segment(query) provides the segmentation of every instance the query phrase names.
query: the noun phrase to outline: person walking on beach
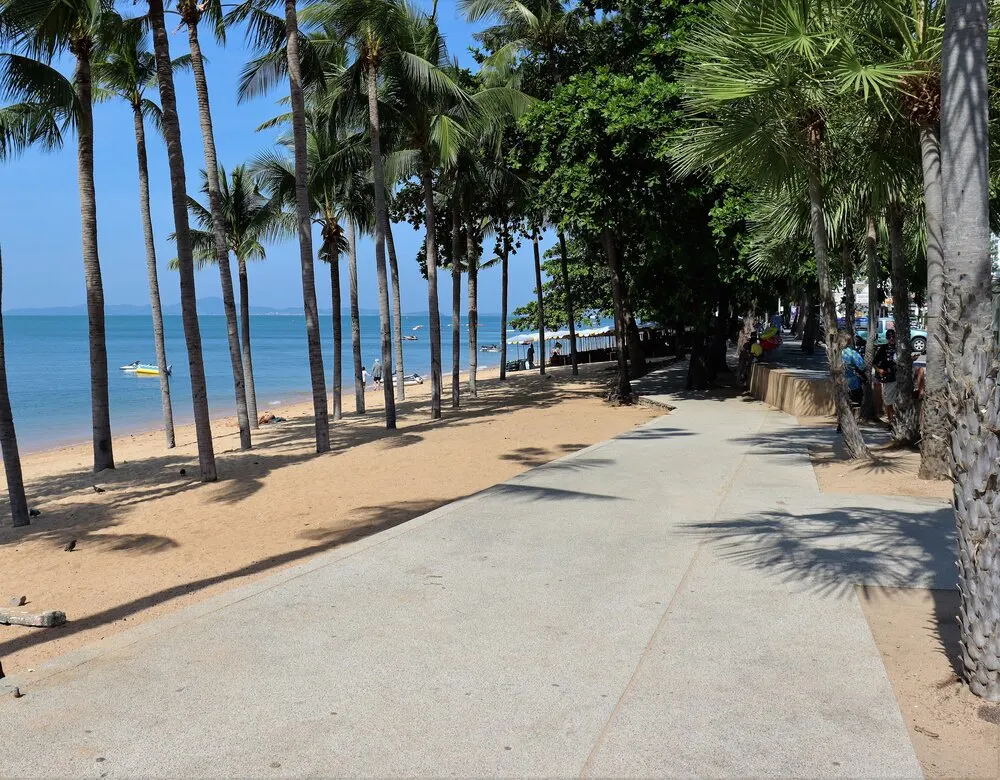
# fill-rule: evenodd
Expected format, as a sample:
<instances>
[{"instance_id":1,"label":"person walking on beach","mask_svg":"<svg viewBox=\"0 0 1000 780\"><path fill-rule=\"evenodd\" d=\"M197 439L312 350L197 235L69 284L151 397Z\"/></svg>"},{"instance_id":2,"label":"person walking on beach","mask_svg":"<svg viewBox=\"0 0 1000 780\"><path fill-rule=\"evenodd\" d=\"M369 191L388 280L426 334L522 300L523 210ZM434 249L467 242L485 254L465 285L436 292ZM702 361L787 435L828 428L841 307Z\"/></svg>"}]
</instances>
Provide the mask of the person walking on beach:
<instances>
[{"instance_id":1,"label":"person walking on beach","mask_svg":"<svg viewBox=\"0 0 1000 780\"><path fill-rule=\"evenodd\" d=\"M374 384L374 388L377 390L381 388L383 370L379 359L376 359L373 365L372 372L372 376Z\"/></svg>"},{"instance_id":2,"label":"person walking on beach","mask_svg":"<svg viewBox=\"0 0 1000 780\"><path fill-rule=\"evenodd\" d=\"M534 366L534 356L535 354L533 345L529 344L526 357L528 370L533 370Z\"/></svg>"},{"instance_id":3,"label":"person walking on beach","mask_svg":"<svg viewBox=\"0 0 1000 780\"><path fill-rule=\"evenodd\" d=\"M893 423L895 412L895 406L898 401L898 391L896 383L896 334L894 329L887 329L886 334L887 343L879 346L876 351L874 365L876 377L881 385L883 402L889 424Z\"/></svg>"},{"instance_id":4,"label":"person walking on beach","mask_svg":"<svg viewBox=\"0 0 1000 780\"><path fill-rule=\"evenodd\" d=\"M361 377L363 392L366 392L367 388L368 380L369 376L366 368L362 367L362 377Z\"/></svg>"}]
</instances>

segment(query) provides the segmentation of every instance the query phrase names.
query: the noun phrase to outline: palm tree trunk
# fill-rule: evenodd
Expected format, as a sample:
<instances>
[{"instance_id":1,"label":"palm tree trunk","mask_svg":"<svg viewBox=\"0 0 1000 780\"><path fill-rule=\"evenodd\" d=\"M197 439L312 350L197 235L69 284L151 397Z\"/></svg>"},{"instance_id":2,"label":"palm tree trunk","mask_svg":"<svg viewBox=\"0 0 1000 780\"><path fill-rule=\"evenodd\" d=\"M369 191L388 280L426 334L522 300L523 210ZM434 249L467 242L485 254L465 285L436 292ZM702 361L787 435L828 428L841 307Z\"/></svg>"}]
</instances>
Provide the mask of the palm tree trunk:
<instances>
[{"instance_id":1,"label":"palm tree trunk","mask_svg":"<svg viewBox=\"0 0 1000 780\"><path fill-rule=\"evenodd\" d=\"M941 178L941 152L938 128L934 125L927 125L920 128L925 213L928 318L927 323L927 341L924 395L921 405L921 462L919 476L924 479L947 479L950 473L950 426L947 419L947 390L941 314L945 290L942 183Z\"/></svg>"},{"instance_id":2,"label":"palm tree trunk","mask_svg":"<svg viewBox=\"0 0 1000 780\"><path fill-rule=\"evenodd\" d=\"M478 265L479 259L472 226L470 224L467 229L468 304L469 356L469 375L468 379L469 393L472 398L477 398L478 340Z\"/></svg>"},{"instance_id":3,"label":"palm tree trunk","mask_svg":"<svg viewBox=\"0 0 1000 780\"><path fill-rule=\"evenodd\" d=\"M852 345L854 344L856 331L855 322L856 299L854 290L855 282L855 268L852 247L846 237L841 248L841 256L845 279L845 331L850 336Z\"/></svg>"},{"instance_id":4,"label":"palm tree trunk","mask_svg":"<svg viewBox=\"0 0 1000 780\"><path fill-rule=\"evenodd\" d=\"M337 421L342 419L342 343L343 339L342 330L340 275L339 266L339 252L335 248L327 254L330 260L332 317L333 335L333 375L332 379L333 407L333 419Z\"/></svg>"},{"instance_id":5,"label":"palm tree trunk","mask_svg":"<svg viewBox=\"0 0 1000 780\"><path fill-rule=\"evenodd\" d=\"M207 83L197 30L197 17L185 19L187 24L192 67L199 110L199 119L202 135L207 183L217 266L219 270L235 396L237 416L240 433L241 450L248 450L252 446L243 361L241 355L236 306L218 175L218 166Z\"/></svg>"},{"instance_id":6,"label":"palm tree trunk","mask_svg":"<svg viewBox=\"0 0 1000 780\"><path fill-rule=\"evenodd\" d=\"M400 294L398 265L391 223L387 216L386 221L386 243L387 247L391 280L393 329L392 328L395 363L396 385L395 389L398 401L405 401L404 364L402 330L401 292ZM392 371L391 367L386 366L386 371Z\"/></svg>"},{"instance_id":7,"label":"palm tree trunk","mask_svg":"<svg viewBox=\"0 0 1000 780\"><path fill-rule=\"evenodd\" d=\"M545 327L542 280L541 273L541 262L539 244L539 237L537 228L532 228L532 237L537 303L537 325L539 337L539 374L545 376Z\"/></svg>"},{"instance_id":8,"label":"palm tree trunk","mask_svg":"<svg viewBox=\"0 0 1000 780\"><path fill-rule=\"evenodd\" d=\"M78 102L77 134L78 140L78 176L81 216L83 261L85 274L89 332L94 472L114 468L110 417L108 364L106 340L103 284L98 249L96 198L94 182L94 150L90 53L91 40L75 40L73 47L76 58L75 82Z\"/></svg>"},{"instance_id":9,"label":"palm tree trunk","mask_svg":"<svg viewBox=\"0 0 1000 780\"><path fill-rule=\"evenodd\" d=\"M2 313L0 313L0 453L3 459L12 516L12 527L28 526L30 522L29 511L24 486L15 429L9 395L6 370ZM0 255L0 301L2 301L2 255Z\"/></svg>"},{"instance_id":10,"label":"palm tree trunk","mask_svg":"<svg viewBox=\"0 0 1000 780\"><path fill-rule=\"evenodd\" d=\"M203 482L212 482L218 478L213 446L199 324L196 305L196 293L187 201L186 178L173 78L173 66L171 61L162 0L148 0L150 25L152 30L158 83L163 117L163 124L170 175L172 200L179 271L182 315L191 381L192 399L201 478Z\"/></svg>"},{"instance_id":11,"label":"palm tree trunk","mask_svg":"<svg viewBox=\"0 0 1000 780\"><path fill-rule=\"evenodd\" d=\"M507 351L507 330L508 308L508 276L509 252L505 244L503 247L501 255L501 321L500 366L500 379L505 381L506 377Z\"/></svg>"},{"instance_id":12,"label":"palm tree trunk","mask_svg":"<svg viewBox=\"0 0 1000 780\"><path fill-rule=\"evenodd\" d=\"M387 212L383 166L380 144L380 126L377 89L377 68L370 62L367 72L367 86L374 182L376 272L378 281L381 343L381 359L384 372L391 372L392 360L391 324L385 249ZM382 382L385 407L385 425L388 430L396 429L396 413L393 383L391 379Z\"/></svg>"},{"instance_id":13,"label":"palm tree trunk","mask_svg":"<svg viewBox=\"0 0 1000 780\"><path fill-rule=\"evenodd\" d=\"M880 298L878 285L879 277L879 264L876 250L877 230L875 219L869 215L865 240L866 270L868 285L868 323L864 357L866 381L863 386L863 397L861 409L861 416L867 420L877 420L878 416L873 393L872 371L877 347L876 342L878 330L877 320Z\"/></svg>"},{"instance_id":14,"label":"palm tree trunk","mask_svg":"<svg viewBox=\"0 0 1000 780\"><path fill-rule=\"evenodd\" d=\"M358 287L356 226L353 219L348 219L348 241L349 285L353 365L356 414L365 414L365 387L363 383L363 359L361 349L360 317Z\"/></svg>"},{"instance_id":15,"label":"palm tree trunk","mask_svg":"<svg viewBox=\"0 0 1000 780\"><path fill-rule=\"evenodd\" d=\"M578 367L577 347L575 331L575 314L571 283L568 268L568 254L564 232L559 231L561 272L563 279L565 305L569 331L570 351L572 370L572 375L577 376L579 372Z\"/></svg>"},{"instance_id":16,"label":"palm tree trunk","mask_svg":"<svg viewBox=\"0 0 1000 780\"><path fill-rule=\"evenodd\" d=\"M820 291L820 297L826 333L826 349L838 420L849 456L853 459L871 460L871 455L865 443L856 419L850 408L842 355L838 344L839 334L837 326L836 303L831 282L827 232L824 217L824 195L817 162L809 173L809 192L811 211L811 227Z\"/></svg>"},{"instance_id":17,"label":"palm tree trunk","mask_svg":"<svg viewBox=\"0 0 1000 780\"><path fill-rule=\"evenodd\" d=\"M167 449L175 447L175 435L170 392L169 375L166 369L168 365L166 354L162 309L159 289L154 237L151 218L147 151L145 138L144 119L140 105L133 105L133 112L137 152L141 219L145 246L147 275L151 308L155 351L157 364L161 369L159 373L162 412Z\"/></svg>"},{"instance_id":18,"label":"palm tree trunk","mask_svg":"<svg viewBox=\"0 0 1000 780\"><path fill-rule=\"evenodd\" d=\"M612 394L612 400L627 404L632 403L633 398L628 371L628 363L625 352L624 329L623 325L625 319L623 302L624 298L621 280L621 271L613 236L609 229L605 229L600 236L607 258L610 272L616 331L617 347L618 377L616 390Z\"/></svg>"},{"instance_id":19,"label":"palm tree trunk","mask_svg":"<svg viewBox=\"0 0 1000 780\"><path fill-rule=\"evenodd\" d=\"M904 215L900 204L894 201L887 207L893 290L893 317L897 341L896 360L897 373L896 382L898 397L893 422L893 439L911 446L917 443L920 434L918 412L914 401L912 357L910 346L911 334L907 270L903 244Z\"/></svg>"},{"instance_id":20,"label":"palm tree trunk","mask_svg":"<svg viewBox=\"0 0 1000 780\"><path fill-rule=\"evenodd\" d=\"M246 260L238 257L238 277L240 293L240 330L242 353L242 363L245 375L245 381L247 408L251 429L258 429L258 414L252 358L251 341L251 329L248 275Z\"/></svg>"},{"instance_id":21,"label":"palm tree trunk","mask_svg":"<svg viewBox=\"0 0 1000 780\"><path fill-rule=\"evenodd\" d=\"M646 374L646 366L644 354L641 344L640 335L630 298L627 283L623 277L620 282L623 293L623 304L624 322L627 339L628 359L631 378L638 378ZM699 331L698 343L704 353L704 334Z\"/></svg>"},{"instance_id":22,"label":"palm tree trunk","mask_svg":"<svg viewBox=\"0 0 1000 780\"><path fill-rule=\"evenodd\" d=\"M437 279L438 258L437 253L436 221L432 172L425 157L421 172L421 181L424 197L426 236L427 279L431 364L431 419L439 419L441 415L442 385L441 347L441 331Z\"/></svg>"},{"instance_id":23,"label":"palm tree trunk","mask_svg":"<svg viewBox=\"0 0 1000 780\"><path fill-rule=\"evenodd\" d=\"M1000 578L1000 521L995 510L997 486L1000 476L996 431L1000 427L995 346L992 342L990 237L989 218L987 47L987 0L953 0L948 4L943 44L942 65L941 134L945 239L944 266L948 271L949 292L943 313L951 408L953 412L952 469L957 530L960 602L959 615L963 672L972 692L990 701L1000 701L1000 600L997 595Z\"/></svg>"},{"instance_id":24,"label":"palm tree trunk","mask_svg":"<svg viewBox=\"0 0 1000 780\"><path fill-rule=\"evenodd\" d=\"M461 319L461 257L462 253L460 204L458 197L454 195L452 205L452 261L451 270L452 292L452 380L451 384L452 408L456 409L460 408L460 353L461 335L460 331Z\"/></svg>"},{"instance_id":25,"label":"palm tree trunk","mask_svg":"<svg viewBox=\"0 0 1000 780\"><path fill-rule=\"evenodd\" d=\"M308 170L305 108L299 52L297 13L295 0L285 0L285 31L294 145L296 192L296 203L304 309L315 422L316 449L319 454L330 450L329 423L318 309L315 286L312 240L311 209L308 188Z\"/></svg>"}]
</instances>

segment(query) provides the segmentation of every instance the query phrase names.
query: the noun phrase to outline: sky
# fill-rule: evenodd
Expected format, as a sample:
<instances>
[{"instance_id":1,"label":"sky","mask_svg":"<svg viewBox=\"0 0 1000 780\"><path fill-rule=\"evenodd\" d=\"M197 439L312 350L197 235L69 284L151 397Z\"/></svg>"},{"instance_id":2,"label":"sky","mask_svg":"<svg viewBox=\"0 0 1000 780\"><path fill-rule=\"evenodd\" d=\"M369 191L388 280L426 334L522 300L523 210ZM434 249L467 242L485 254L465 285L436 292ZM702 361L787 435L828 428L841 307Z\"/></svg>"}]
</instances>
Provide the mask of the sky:
<instances>
[{"instance_id":1,"label":"sky","mask_svg":"<svg viewBox=\"0 0 1000 780\"><path fill-rule=\"evenodd\" d=\"M66 147L53 153L34 149L0 167L0 245L3 251L3 309L79 305L85 300L76 169L75 137L67 137ZM106 304L146 304L148 300L144 247L138 204L137 167L132 112L123 102L95 105L95 168L100 252ZM255 132L259 125L276 114L281 91L240 105L236 99L236 85L241 66L251 55L236 29L230 33L227 47L219 48L206 29L202 37L219 161L227 170L272 147L278 131ZM250 303L278 308L303 305L297 242L288 240L269 246L267 259L250 267ZM165 305L179 302L178 275L166 269L166 263L177 253L167 237L173 230L167 160L163 143L148 131L151 201L162 299ZM192 76L187 72L175 76L189 193L196 195L204 162ZM402 223L393 228L400 268L400 286L403 312L427 311L426 286L415 259L424 234ZM441 0L438 7L439 21L450 50L466 67L474 64L467 50L477 28L460 17L453 0ZM533 297L534 283L531 244L528 240L510 261L509 290L511 310ZM373 242L369 239L360 241L358 259L360 306L369 310L378 308ZM480 312L491 313L500 311L500 276L498 267L480 271L479 290ZM221 296L218 269L208 268L197 273L198 298ZM316 262L317 294L321 309L330 308L330 275L325 264ZM171 30L171 56L187 53L187 32ZM441 311L451 311L450 285L442 280L439 294ZM346 303L347 269L342 262L342 287ZM555 241L549 234L542 239L543 251ZM489 253L493 244L488 238L483 252ZM177 18L168 14L168 25Z\"/></svg>"}]
</instances>

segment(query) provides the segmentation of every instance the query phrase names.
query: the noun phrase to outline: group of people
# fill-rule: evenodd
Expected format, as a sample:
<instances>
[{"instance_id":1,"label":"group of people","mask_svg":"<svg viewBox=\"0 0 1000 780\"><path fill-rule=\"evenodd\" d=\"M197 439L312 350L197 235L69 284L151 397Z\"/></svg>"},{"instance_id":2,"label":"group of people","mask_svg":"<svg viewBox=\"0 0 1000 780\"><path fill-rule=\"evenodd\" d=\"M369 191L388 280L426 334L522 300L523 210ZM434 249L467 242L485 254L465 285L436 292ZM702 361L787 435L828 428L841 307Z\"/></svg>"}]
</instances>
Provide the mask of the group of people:
<instances>
[{"instance_id":1,"label":"group of people","mask_svg":"<svg viewBox=\"0 0 1000 780\"><path fill-rule=\"evenodd\" d=\"M881 389L883 404L889 424L894 421L895 409L899 401L899 391L897 383L897 337L894 329L887 329L886 334L886 343L878 346L875 352L873 363L874 376ZM863 349L864 340L853 340L849 333L841 333L841 352L845 369L845 377L851 402L857 405L862 403L865 385L869 380L864 358L860 350ZM913 360L914 382L914 399L918 404L923 396L925 364L923 356L918 356Z\"/></svg>"}]
</instances>

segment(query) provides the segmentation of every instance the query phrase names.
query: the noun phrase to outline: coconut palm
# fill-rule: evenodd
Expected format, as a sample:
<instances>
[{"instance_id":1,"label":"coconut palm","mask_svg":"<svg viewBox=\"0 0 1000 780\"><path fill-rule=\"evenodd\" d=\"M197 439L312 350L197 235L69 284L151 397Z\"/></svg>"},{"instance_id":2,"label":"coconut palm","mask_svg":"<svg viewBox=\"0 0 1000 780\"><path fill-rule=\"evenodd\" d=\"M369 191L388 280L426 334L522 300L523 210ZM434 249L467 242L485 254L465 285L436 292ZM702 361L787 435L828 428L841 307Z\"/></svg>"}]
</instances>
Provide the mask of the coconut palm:
<instances>
[{"instance_id":1,"label":"coconut palm","mask_svg":"<svg viewBox=\"0 0 1000 780\"><path fill-rule=\"evenodd\" d=\"M963 674L973 693L992 701L1000 701L1000 604L997 598L997 583L1000 579L1000 521L995 510L1000 469L1000 392L995 346L991 341L991 281L988 166L987 9L986 0L952 0L948 3L943 46L941 90L941 140L945 228L945 264L949 286L945 310L945 333L951 407L953 411L952 468L957 529L960 602L959 615Z\"/></svg>"},{"instance_id":2,"label":"coconut palm","mask_svg":"<svg viewBox=\"0 0 1000 780\"><path fill-rule=\"evenodd\" d=\"M258 417L252 359L249 285L247 262L266 259L264 242L280 234L290 232L287 216L281 209L281 202L263 197L245 165L233 167L229 175L221 166L216 177L220 187L218 204L222 215L227 254L232 253L237 262L240 291L240 313L241 361L244 372L248 413L252 427L257 428ZM216 263L214 216L211 210L194 198L188 197L189 212L201 229L190 231L197 266L202 267ZM209 194L207 175L203 171L201 192L205 195Z\"/></svg>"},{"instance_id":3,"label":"coconut palm","mask_svg":"<svg viewBox=\"0 0 1000 780\"><path fill-rule=\"evenodd\" d=\"M837 317L831 277L828 233L824 213L826 174L838 130L836 110L846 101L845 92L851 90L863 96L878 95L895 88L900 68L860 61L856 35L843 21L844 9L817 1L775 0L715 0L707 17L696 24L684 47L692 58L684 78L687 110L695 127L677 146L678 172L689 173L707 165L737 181L753 182L772 189L791 188L809 196L812 231L831 376L833 380L838 418L850 457L858 459L871 458L849 406L837 338Z\"/></svg>"},{"instance_id":4,"label":"coconut palm","mask_svg":"<svg viewBox=\"0 0 1000 780\"><path fill-rule=\"evenodd\" d=\"M356 401L358 413L364 412L364 395L361 377L360 325L358 315L356 268L355 224L368 225L371 221L371 185L366 179L370 164L366 138L359 133L349 133L336 107L316 105L307 111L307 139L310 203L315 222L320 226L322 239L319 258L330 265L334 342L333 411L335 420L342 417L342 356L340 258L346 251L351 261L351 281L352 337L354 350ZM265 153L254 162L254 175L264 189L278 199L291 204L295 197L295 180L294 161L280 154ZM292 145L291 138L285 137L280 142L287 147Z\"/></svg>"},{"instance_id":5,"label":"coconut palm","mask_svg":"<svg viewBox=\"0 0 1000 780\"><path fill-rule=\"evenodd\" d=\"M0 450L3 458L12 518L11 523L13 527L27 526L30 521L29 511L24 486L15 429L9 395L6 370L2 314L0 314ZM2 253L0 253L0 299L2 299Z\"/></svg>"},{"instance_id":6,"label":"coconut palm","mask_svg":"<svg viewBox=\"0 0 1000 780\"><path fill-rule=\"evenodd\" d=\"M233 283L224 227L225 219L222 210L220 183L218 179L219 171L204 60L201 50L198 27L203 16L207 14L215 26L218 36L222 38L221 4L217 2L198 2L194 0L179 0L178 11L183 23L187 26L191 65L194 76L204 154L207 185L217 266L219 270L224 311L226 319L228 343L232 370L241 448L246 450L252 447L251 424L246 392L245 375L241 350Z\"/></svg>"},{"instance_id":7,"label":"coconut palm","mask_svg":"<svg viewBox=\"0 0 1000 780\"><path fill-rule=\"evenodd\" d=\"M5 69L6 80L0 87L18 102L27 91L45 92L43 102L53 95L65 92L65 82L54 69L43 67L52 59L67 52L72 55L74 63L73 88L76 100L70 115L77 131L77 160L82 236L82 253L86 284L89 331L90 373L93 439L93 467L95 472L114 468L108 387L108 363L106 342L103 283L98 249L96 196L94 184L94 161L92 57L107 10L103 4L86 0L8 0L0 6L0 30L4 30L11 41L12 49L38 61L39 67L30 72L30 81L11 81L17 70Z\"/></svg>"},{"instance_id":8,"label":"coconut palm","mask_svg":"<svg viewBox=\"0 0 1000 780\"><path fill-rule=\"evenodd\" d=\"M193 255L187 206L186 180L180 126L177 111L171 58L162 0L148 0L150 27L153 33L153 46L162 113L162 124L167 150L180 281L182 319L188 356L195 427L201 480L205 482L216 481L217 473L212 437L199 323L198 318Z\"/></svg>"},{"instance_id":9,"label":"coconut palm","mask_svg":"<svg viewBox=\"0 0 1000 780\"><path fill-rule=\"evenodd\" d=\"M141 18L125 20L119 17L106 27L100 58L93 63L93 74L96 87L95 98L101 100L116 98L128 102L133 114L139 181L140 211L145 247L147 276L150 299L156 360L159 367L168 365L166 353L162 313L150 203L146 134L147 119L157 128L162 127L162 114L158 105L146 96L146 92L156 82L156 65L154 55L148 50L147 21ZM159 375L163 421L167 448L175 447L175 437L169 373L162 370ZM175 69L188 66L189 57L174 60Z\"/></svg>"}]
</instances>

